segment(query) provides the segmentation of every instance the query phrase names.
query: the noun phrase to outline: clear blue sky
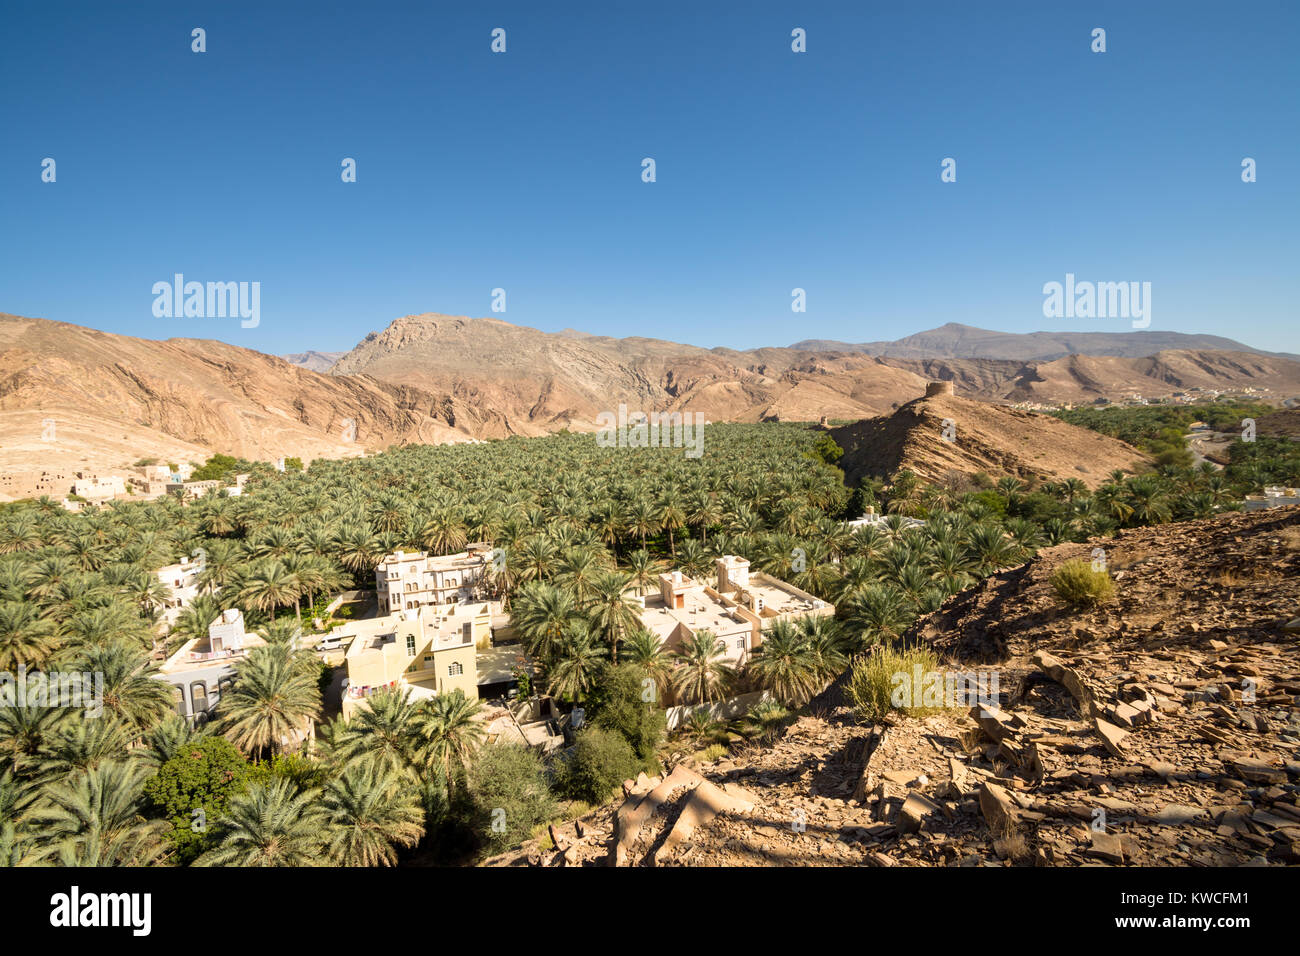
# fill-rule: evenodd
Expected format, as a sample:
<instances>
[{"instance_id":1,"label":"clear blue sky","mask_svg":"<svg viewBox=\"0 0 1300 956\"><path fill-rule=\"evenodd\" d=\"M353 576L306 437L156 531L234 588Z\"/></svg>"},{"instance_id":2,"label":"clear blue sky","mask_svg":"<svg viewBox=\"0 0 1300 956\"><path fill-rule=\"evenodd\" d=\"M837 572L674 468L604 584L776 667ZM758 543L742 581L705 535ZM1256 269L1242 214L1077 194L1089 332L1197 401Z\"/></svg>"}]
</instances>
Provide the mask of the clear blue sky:
<instances>
[{"instance_id":1,"label":"clear blue sky","mask_svg":"<svg viewBox=\"0 0 1300 956\"><path fill-rule=\"evenodd\" d=\"M609 335L650 335L707 346L779 345L810 337L859 341L890 339L952 321L1012 331L1060 328L1124 331L1126 320L1044 319L1042 285L1073 271L1080 279L1152 282L1152 329L1225 334L1261 348L1300 352L1300 10L1298 2L760 3L493 3L9 2L0 27L0 309L152 338L207 336L268 352L345 349L398 316L424 311L491 316L490 290L507 289L507 321L553 331L568 327ZM229 319L155 319L151 286L179 272L196 281L260 281L262 325L250 330ZM340 182L342 157L358 160L358 183ZM489 52L492 28L507 29L507 54ZM942 158L957 158L958 182L940 183ZM807 289L808 312L790 312L791 288ZM207 29L207 53L191 53L191 28ZM808 53L791 53L792 28L807 29ZM1107 53L1090 52L1090 31L1107 29ZM40 182L42 158L56 158L57 183ZM1241 183L1240 161L1257 160L1258 182ZM641 159L656 159L658 182L641 182Z\"/></svg>"}]
</instances>

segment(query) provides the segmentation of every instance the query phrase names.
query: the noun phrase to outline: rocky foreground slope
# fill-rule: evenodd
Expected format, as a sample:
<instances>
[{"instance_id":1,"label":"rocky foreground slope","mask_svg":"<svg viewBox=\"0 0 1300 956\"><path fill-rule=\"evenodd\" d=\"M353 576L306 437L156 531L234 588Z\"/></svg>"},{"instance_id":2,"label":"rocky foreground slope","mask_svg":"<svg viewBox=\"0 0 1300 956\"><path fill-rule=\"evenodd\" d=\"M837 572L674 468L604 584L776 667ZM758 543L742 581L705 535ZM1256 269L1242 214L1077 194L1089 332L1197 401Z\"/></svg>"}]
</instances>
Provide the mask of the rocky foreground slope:
<instances>
[{"instance_id":1,"label":"rocky foreground slope","mask_svg":"<svg viewBox=\"0 0 1300 956\"><path fill-rule=\"evenodd\" d=\"M888 477L905 467L926 480L939 481L952 472L967 474L983 472L993 477L1042 478L1049 480L1080 479L1095 487L1114 469L1131 470L1149 457L1121 441L1047 415L988 404L949 394L929 394L905 404L893 413L831 430L831 435L845 452L839 463L851 485L865 476Z\"/></svg>"},{"instance_id":2,"label":"rocky foreground slope","mask_svg":"<svg viewBox=\"0 0 1300 956\"><path fill-rule=\"evenodd\" d=\"M666 777L627 782L625 798L553 831L553 841L490 860L490 865L1104 865L1231 866L1300 863L1300 727L1295 706L1300 685L1300 511L1227 514L1210 520L1125 532L1113 539L1048 549L1027 564L995 575L917 623L906 639L929 643L953 669L993 669L999 676L999 707L947 710L924 719L898 715L881 725L858 725L836 682L769 746L743 748L712 764L675 766ZM1047 580L1066 559L1092 556L1101 546L1118 585L1113 603L1082 613L1064 609Z\"/></svg>"}]
</instances>

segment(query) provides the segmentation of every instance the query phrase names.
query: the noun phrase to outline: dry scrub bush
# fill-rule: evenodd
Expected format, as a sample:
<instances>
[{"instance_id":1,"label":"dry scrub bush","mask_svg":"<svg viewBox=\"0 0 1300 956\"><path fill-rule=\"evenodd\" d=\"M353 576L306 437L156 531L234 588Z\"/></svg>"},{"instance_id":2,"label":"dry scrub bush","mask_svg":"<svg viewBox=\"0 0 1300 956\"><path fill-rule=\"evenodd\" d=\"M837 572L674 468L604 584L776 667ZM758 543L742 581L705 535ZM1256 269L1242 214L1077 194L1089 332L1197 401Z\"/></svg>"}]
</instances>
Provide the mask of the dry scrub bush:
<instances>
[{"instance_id":1,"label":"dry scrub bush","mask_svg":"<svg viewBox=\"0 0 1300 956\"><path fill-rule=\"evenodd\" d=\"M921 688L911 687L918 664L922 674L937 672L940 668L939 658L927 648L915 647L899 650L877 647L854 663L846 690L860 720L865 723L880 722L891 710L900 710L912 716L922 716L937 712L943 708L918 706L895 706L894 693L903 681L911 691L910 698L915 702L921 699Z\"/></svg>"},{"instance_id":2,"label":"dry scrub bush","mask_svg":"<svg viewBox=\"0 0 1300 956\"><path fill-rule=\"evenodd\" d=\"M1106 602L1114 596L1114 583L1107 571L1094 570L1090 561L1083 559L1074 559L1063 563L1052 574L1049 580L1059 597L1069 605L1075 607L1088 607Z\"/></svg>"}]
</instances>

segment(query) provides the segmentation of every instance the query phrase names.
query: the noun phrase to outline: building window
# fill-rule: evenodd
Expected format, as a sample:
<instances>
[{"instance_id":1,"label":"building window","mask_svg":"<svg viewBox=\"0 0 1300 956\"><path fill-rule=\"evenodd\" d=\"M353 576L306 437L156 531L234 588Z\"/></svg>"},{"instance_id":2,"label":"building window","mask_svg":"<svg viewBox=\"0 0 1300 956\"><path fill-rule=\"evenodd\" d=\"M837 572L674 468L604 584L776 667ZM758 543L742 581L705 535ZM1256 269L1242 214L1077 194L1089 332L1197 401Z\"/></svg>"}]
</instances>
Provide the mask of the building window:
<instances>
[{"instance_id":1,"label":"building window","mask_svg":"<svg viewBox=\"0 0 1300 956\"><path fill-rule=\"evenodd\" d=\"M464 622L462 625L462 640L467 643L471 641L473 637L473 622Z\"/></svg>"},{"instance_id":2,"label":"building window","mask_svg":"<svg viewBox=\"0 0 1300 956\"><path fill-rule=\"evenodd\" d=\"M182 717L186 716L186 704L184 690L181 685L173 685L173 699L177 714Z\"/></svg>"},{"instance_id":3,"label":"building window","mask_svg":"<svg viewBox=\"0 0 1300 956\"><path fill-rule=\"evenodd\" d=\"M190 691L194 712L197 714L204 714L208 710L208 706L206 685L202 682L195 682L190 685Z\"/></svg>"},{"instance_id":4,"label":"building window","mask_svg":"<svg viewBox=\"0 0 1300 956\"><path fill-rule=\"evenodd\" d=\"M415 654L415 636L409 633L406 637L406 647L408 655L413 657Z\"/></svg>"},{"instance_id":5,"label":"building window","mask_svg":"<svg viewBox=\"0 0 1300 956\"><path fill-rule=\"evenodd\" d=\"M453 662L448 667L448 675L454 677L463 675L463 665L459 662Z\"/></svg>"}]
</instances>

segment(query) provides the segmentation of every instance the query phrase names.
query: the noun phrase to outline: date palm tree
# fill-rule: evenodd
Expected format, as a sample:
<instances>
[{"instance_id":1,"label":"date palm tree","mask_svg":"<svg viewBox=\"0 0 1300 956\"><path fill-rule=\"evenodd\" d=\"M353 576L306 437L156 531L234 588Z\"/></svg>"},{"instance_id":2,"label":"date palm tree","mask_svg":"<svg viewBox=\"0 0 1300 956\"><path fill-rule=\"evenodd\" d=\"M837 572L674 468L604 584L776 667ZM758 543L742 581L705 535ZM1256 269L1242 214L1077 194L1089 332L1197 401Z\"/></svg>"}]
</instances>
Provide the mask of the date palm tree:
<instances>
[{"instance_id":1,"label":"date palm tree","mask_svg":"<svg viewBox=\"0 0 1300 956\"><path fill-rule=\"evenodd\" d=\"M156 677L157 669L146 650L118 640L99 646L85 646L76 660L76 670L96 675L96 680L102 679L102 698L105 715L118 717L131 731L147 731L159 723L173 708L168 686Z\"/></svg>"},{"instance_id":2,"label":"date palm tree","mask_svg":"<svg viewBox=\"0 0 1300 956\"><path fill-rule=\"evenodd\" d=\"M339 866L391 866L397 864L398 848L414 846L424 834L424 815L409 776L389 765L365 760L347 766L340 775L327 782L319 799L325 827L325 845L331 859Z\"/></svg>"},{"instance_id":3,"label":"date palm tree","mask_svg":"<svg viewBox=\"0 0 1300 956\"><path fill-rule=\"evenodd\" d=\"M689 525L699 529L702 542L707 542L709 527L718 523L722 520L722 514L718 504L716 495L706 489L695 489L689 494L686 504L686 515Z\"/></svg>"},{"instance_id":4,"label":"date palm tree","mask_svg":"<svg viewBox=\"0 0 1300 956\"><path fill-rule=\"evenodd\" d=\"M639 595L643 595L658 588L658 575L663 573L664 565L643 548L642 548L630 553L627 557L629 572Z\"/></svg>"},{"instance_id":5,"label":"date palm tree","mask_svg":"<svg viewBox=\"0 0 1300 956\"><path fill-rule=\"evenodd\" d=\"M701 580L707 576L713 565L713 560L710 554L698 540L689 538L683 541L682 549L678 552L675 563L686 575L697 580Z\"/></svg>"},{"instance_id":6,"label":"date palm tree","mask_svg":"<svg viewBox=\"0 0 1300 956\"><path fill-rule=\"evenodd\" d=\"M887 584L878 584L869 587L847 605L847 619L849 627L860 634L859 646L868 646L884 641L896 640L912 619L902 595L897 588Z\"/></svg>"},{"instance_id":7,"label":"date palm tree","mask_svg":"<svg viewBox=\"0 0 1300 956\"><path fill-rule=\"evenodd\" d=\"M630 633L623 645L623 661L640 667L653 682L656 689L656 699L665 690L671 687L673 660L656 635L644 628L637 628Z\"/></svg>"},{"instance_id":8,"label":"date palm tree","mask_svg":"<svg viewBox=\"0 0 1300 956\"><path fill-rule=\"evenodd\" d=\"M808 700L818 687L818 662L806 637L790 621L777 621L763 636L763 643L749 660L747 666L749 672L760 686L771 691L783 703L789 706L800 706Z\"/></svg>"},{"instance_id":9,"label":"date palm tree","mask_svg":"<svg viewBox=\"0 0 1300 956\"><path fill-rule=\"evenodd\" d=\"M594 583L607 567L606 552L584 547L570 547L564 551L560 557L557 567L556 582L571 592L579 609L587 609L594 596Z\"/></svg>"},{"instance_id":10,"label":"date palm tree","mask_svg":"<svg viewBox=\"0 0 1300 956\"><path fill-rule=\"evenodd\" d=\"M592 585L592 596L587 612L593 626L609 645L613 663L617 665L620 643L624 636L640 626L641 620L639 603L631 597L632 579L631 575L615 570L605 572L595 579Z\"/></svg>"},{"instance_id":11,"label":"date palm tree","mask_svg":"<svg viewBox=\"0 0 1300 956\"><path fill-rule=\"evenodd\" d=\"M704 704L724 699L736 677L735 669L725 662L725 647L715 634L706 629L700 629L684 639L674 654L676 665L673 676L673 687L678 696L688 703Z\"/></svg>"},{"instance_id":12,"label":"date palm tree","mask_svg":"<svg viewBox=\"0 0 1300 956\"><path fill-rule=\"evenodd\" d=\"M358 709L347 723L344 739L336 742L341 755L347 760L366 758L401 771L416 771L425 764L425 742L422 736L425 714L421 706L411 701L411 689L407 688L382 690L367 698L367 706Z\"/></svg>"},{"instance_id":13,"label":"date palm tree","mask_svg":"<svg viewBox=\"0 0 1300 956\"><path fill-rule=\"evenodd\" d=\"M670 552L675 557L676 553L674 532L686 526L686 511L680 494L675 488L669 487L661 492L655 503L657 521L660 527L668 532L670 545Z\"/></svg>"},{"instance_id":14,"label":"date palm tree","mask_svg":"<svg viewBox=\"0 0 1300 956\"><path fill-rule=\"evenodd\" d=\"M449 693L440 694L425 703L421 721L421 731L427 742L430 763L440 769L449 797L455 789L455 780L465 772L471 758L483 744L487 733L481 720L482 704L478 699L469 699L458 689Z\"/></svg>"},{"instance_id":15,"label":"date palm tree","mask_svg":"<svg viewBox=\"0 0 1300 956\"><path fill-rule=\"evenodd\" d=\"M527 644L531 655L543 661L549 661L564 631L578 614L572 595L568 591L550 584L534 582L522 586L516 594L512 609L512 622Z\"/></svg>"},{"instance_id":16,"label":"date palm tree","mask_svg":"<svg viewBox=\"0 0 1300 956\"><path fill-rule=\"evenodd\" d=\"M121 761L107 761L92 769L76 772L66 780L45 790L42 807L31 812L32 827L42 835L36 859L65 866L134 866L154 864L165 854L167 847L163 837L171 825L161 820L147 821L139 812L140 794L149 772L142 766Z\"/></svg>"},{"instance_id":17,"label":"date palm tree","mask_svg":"<svg viewBox=\"0 0 1300 956\"><path fill-rule=\"evenodd\" d=\"M0 707L0 759L4 760L8 770L17 773L25 773L48 754L66 723L74 718L68 708L61 707L33 705L29 703L25 706L12 706Z\"/></svg>"},{"instance_id":18,"label":"date palm tree","mask_svg":"<svg viewBox=\"0 0 1300 956\"><path fill-rule=\"evenodd\" d=\"M266 783L255 783L231 798L226 813L216 821L213 833L218 844L195 860L195 866L284 867L322 865L328 858L325 851L330 835L318 792L311 790L301 791L286 777L274 777Z\"/></svg>"},{"instance_id":19,"label":"date palm tree","mask_svg":"<svg viewBox=\"0 0 1300 956\"><path fill-rule=\"evenodd\" d=\"M304 730L307 722L318 715L322 703L315 673L298 665L297 656L287 647L269 645L252 649L237 666L234 686L222 696L217 711L220 731L244 752L260 755L272 755L278 753Z\"/></svg>"},{"instance_id":20,"label":"date palm tree","mask_svg":"<svg viewBox=\"0 0 1300 956\"><path fill-rule=\"evenodd\" d=\"M29 603L7 600L0 603L0 672L16 673L20 667L35 669L40 668L60 646L54 622L40 615L38 608Z\"/></svg>"},{"instance_id":21,"label":"date palm tree","mask_svg":"<svg viewBox=\"0 0 1300 956\"><path fill-rule=\"evenodd\" d=\"M266 560L254 566L253 572L240 591L240 599L247 607L269 613L273 621L278 607L297 602L302 592L301 583L280 560Z\"/></svg>"},{"instance_id":22,"label":"date palm tree","mask_svg":"<svg viewBox=\"0 0 1300 956\"><path fill-rule=\"evenodd\" d=\"M544 535L533 535L522 542L518 549L516 560L518 578L522 582L548 580L554 572L558 555L555 545Z\"/></svg>"},{"instance_id":23,"label":"date palm tree","mask_svg":"<svg viewBox=\"0 0 1300 956\"><path fill-rule=\"evenodd\" d=\"M119 760L128 750L130 736L118 720L110 717L103 719L74 719L67 722L62 731L52 742L45 757L40 761L36 769L36 776L43 780L62 781L75 772L92 770L108 761Z\"/></svg>"},{"instance_id":24,"label":"date palm tree","mask_svg":"<svg viewBox=\"0 0 1300 956\"><path fill-rule=\"evenodd\" d=\"M577 621L566 630L556 649L555 657L547 672L547 677L550 693L559 698L580 702L592 684L606 657L606 649L587 625Z\"/></svg>"}]
</instances>

